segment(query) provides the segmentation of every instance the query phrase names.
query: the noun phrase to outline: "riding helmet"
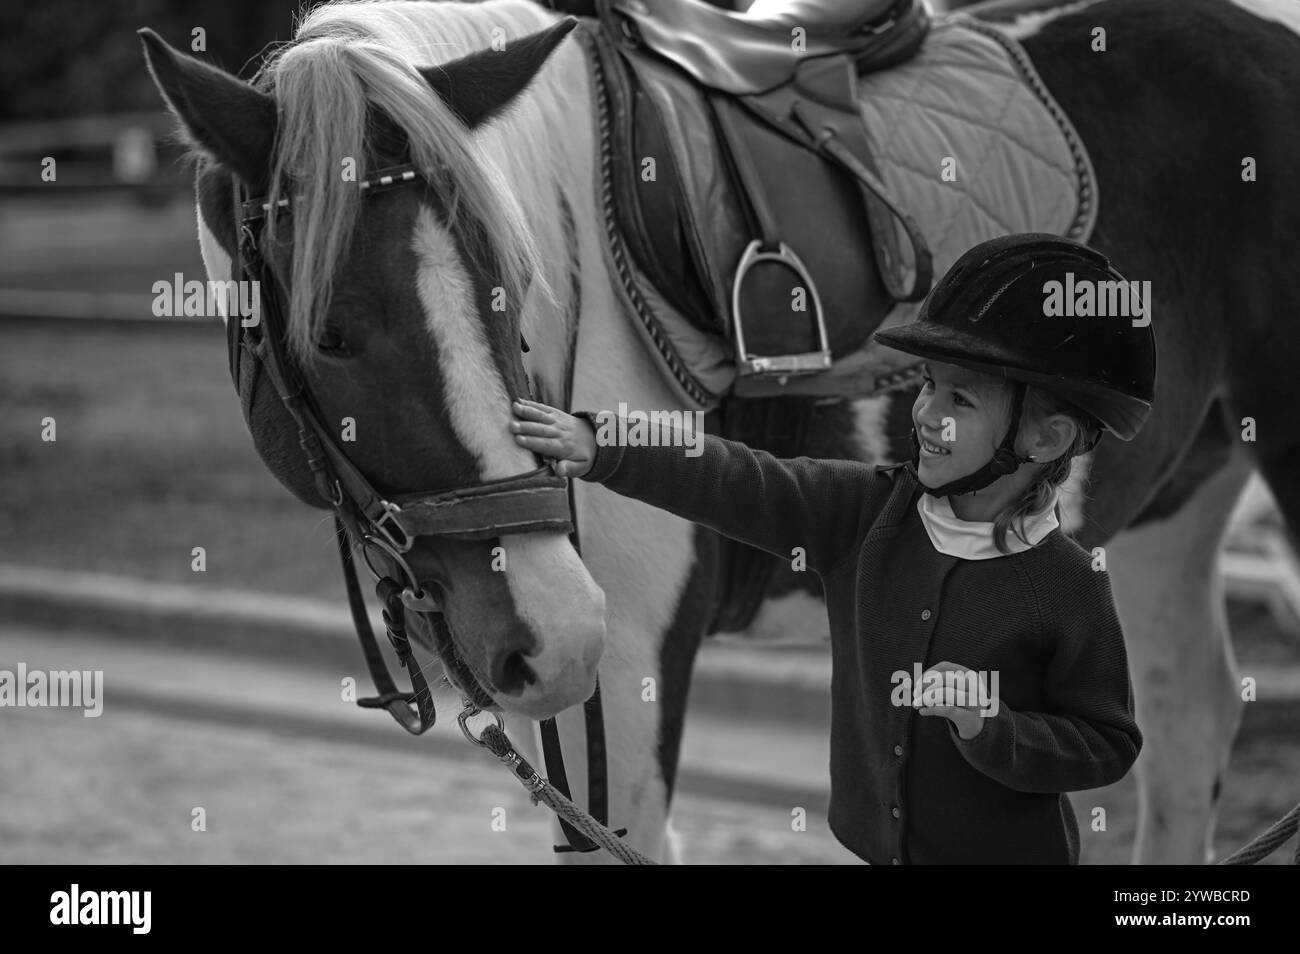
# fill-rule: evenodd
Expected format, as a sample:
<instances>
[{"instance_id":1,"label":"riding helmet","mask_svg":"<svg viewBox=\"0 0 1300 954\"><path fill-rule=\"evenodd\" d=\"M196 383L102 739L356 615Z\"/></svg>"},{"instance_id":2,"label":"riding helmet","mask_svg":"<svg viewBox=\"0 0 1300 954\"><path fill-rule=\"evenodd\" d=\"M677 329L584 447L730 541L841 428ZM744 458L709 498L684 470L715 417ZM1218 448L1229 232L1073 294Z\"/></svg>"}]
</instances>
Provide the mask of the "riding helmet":
<instances>
[{"instance_id":1,"label":"riding helmet","mask_svg":"<svg viewBox=\"0 0 1300 954\"><path fill-rule=\"evenodd\" d=\"M876 342L927 359L1002 376L1015 384L1011 426L991 461L977 472L931 491L937 495L980 490L1026 461L1014 452L1026 385L1036 385L1065 399L1121 440L1132 441L1148 417L1155 397L1156 353L1148 300L1142 302L1140 321L1129 306L1129 284L1101 253L1072 240L1045 233L1024 233L986 241L964 253L928 295L914 323L874 334ZM1124 303L1120 315L1096 316L1097 304L1105 290L1114 290L1108 301ZM1093 307L1076 309L1070 293L1091 286ZM1047 306L1051 294L1056 294L1055 307ZM914 450L920 446L913 431Z\"/></svg>"}]
</instances>

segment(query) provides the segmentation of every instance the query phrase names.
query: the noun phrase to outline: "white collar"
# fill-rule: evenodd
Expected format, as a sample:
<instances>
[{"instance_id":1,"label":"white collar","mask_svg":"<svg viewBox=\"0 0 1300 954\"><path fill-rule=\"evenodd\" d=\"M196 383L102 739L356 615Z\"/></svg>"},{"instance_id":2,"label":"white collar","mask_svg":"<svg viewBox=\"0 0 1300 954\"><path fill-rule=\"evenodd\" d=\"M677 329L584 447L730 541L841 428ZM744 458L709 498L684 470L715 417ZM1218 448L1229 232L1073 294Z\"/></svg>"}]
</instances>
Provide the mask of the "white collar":
<instances>
[{"instance_id":1,"label":"white collar","mask_svg":"<svg viewBox=\"0 0 1300 954\"><path fill-rule=\"evenodd\" d=\"M923 491L917 502L917 509L932 543L937 551L968 560L991 559L1007 555L998 550L993 541L993 522L966 521L957 518L947 497L937 498ZM1024 552L1040 542L1059 525L1055 512L1059 489L1044 509L1036 513L1027 514L1024 519L1024 532L1031 544L1025 544L1012 529L1007 532L1005 542L1011 553Z\"/></svg>"}]
</instances>

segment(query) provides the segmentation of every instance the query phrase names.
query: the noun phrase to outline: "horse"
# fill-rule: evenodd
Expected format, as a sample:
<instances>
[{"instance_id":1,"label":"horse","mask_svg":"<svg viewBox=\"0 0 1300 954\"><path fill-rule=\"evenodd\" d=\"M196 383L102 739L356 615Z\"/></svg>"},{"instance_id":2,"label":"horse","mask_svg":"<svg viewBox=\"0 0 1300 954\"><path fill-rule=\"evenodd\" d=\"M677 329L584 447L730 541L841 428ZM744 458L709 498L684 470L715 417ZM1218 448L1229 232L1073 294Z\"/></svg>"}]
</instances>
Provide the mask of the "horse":
<instances>
[{"instance_id":1,"label":"horse","mask_svg":"<svg viewBox=\"0 0 1300 954\"><path fill-rule=\"evenodd\" d=\"M589 71L582 47L562 39L572 22L525 0L476 3L330 3L313 9L249 84L143 35L155 81L197 156L196 193L200 247L211 280L232 280L239 253L238 193L294 198L292 230L275 232L270 271L289 298L288 339L327 421L355 418L359 436L346 453L377 487L393 494L505 478L535 464L510 438L510 401L530 391L542 402L579 408L682 408L620 308L616 280L603 253ZM1261 471L1291 528L1300 526L1300 423L1287 409L1285 375L1300 362L1300 337L1278 318L1300 307L1300 287L1291 268L1300 204L1284 173L1300 142L1300 35L1263 0L1096 0L1080 3L1002 0L974 12L1016 35L1093 156L1101 203L1090 244L1153 285L1160 372L1159 394L1149 423L1133 442L1104 441L1076 464L1062 506L1063 527L1086 549L1102 548L1127 638L1144 749L1137 766L1140 816L1135 861L1197 864L1205 860L1220 783L1243 707L1213 563L1227 520L1252 467ZM561 530L458 541L419 539L406 556L414 576L438 592L460 670L509 717L556 718L565 753L585 749L583 708L599 674L609 761L609 817L637 850L660 860L678 857L668 822L691 674L721 567L715 535L650 507L575 480L571 499L582 550ZM828 401L820 421L823 454L889 464L911 392ZM266 465L303 502L323 506L291 427L268 388L246 396L247 424ZM776 580L749 634L796 633L825 638L824 607L808 574ZM354 179L408 161L424 183L359 200ZM416 637L435 646L424 612L409 611ZM569 782L580 792L589 780L581 757L570 763ZM881 369L908 367L898 353L875 348ZM602 863L601 853L569 852L563 861ZM1092 51L1096 29L1111 37L1107 54Z\"/></svg>"}]
</instances>

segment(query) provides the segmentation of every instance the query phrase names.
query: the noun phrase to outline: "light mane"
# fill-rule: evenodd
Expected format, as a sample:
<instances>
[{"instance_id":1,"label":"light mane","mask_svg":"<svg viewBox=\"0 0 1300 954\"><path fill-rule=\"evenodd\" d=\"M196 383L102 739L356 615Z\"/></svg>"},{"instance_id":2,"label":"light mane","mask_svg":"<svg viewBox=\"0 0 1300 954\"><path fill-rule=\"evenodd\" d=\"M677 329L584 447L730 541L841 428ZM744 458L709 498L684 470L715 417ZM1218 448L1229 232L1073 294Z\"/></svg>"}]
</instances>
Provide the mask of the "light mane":
<instances>
[{"instance_id":1,"label":"light mane","mask_svg":"<svg viewBox=\"0 0 1300 954\"><path fill-rule=\"evenodd\" d=\"M555 85L539 78L506 115L471 134L415 69L443 63L491 46L496 30L506 42L547 27L554 19L535 4L513 0L480 4L359 1L318 6L300 23L293 43L281 49L263 67L254 83L276 98L279 120L269 202L292 196L293 214L268 223L272 241L277 227L292 229L288 331L291 348L301 360L310 361L331 296L333 277L347 252L361 201L356 183L342 181L343 159L355 158L357 182L375 171L366 169L368 105L381 109L408 135L413 164L437 187L451 217L468 214L482 226L498 261L499 281L510 301L566 309L553 290L567 288L563 270L567 267L555 177L563 167L562 138L554 127L565 114Z\"/></svg>"}]
</instances>

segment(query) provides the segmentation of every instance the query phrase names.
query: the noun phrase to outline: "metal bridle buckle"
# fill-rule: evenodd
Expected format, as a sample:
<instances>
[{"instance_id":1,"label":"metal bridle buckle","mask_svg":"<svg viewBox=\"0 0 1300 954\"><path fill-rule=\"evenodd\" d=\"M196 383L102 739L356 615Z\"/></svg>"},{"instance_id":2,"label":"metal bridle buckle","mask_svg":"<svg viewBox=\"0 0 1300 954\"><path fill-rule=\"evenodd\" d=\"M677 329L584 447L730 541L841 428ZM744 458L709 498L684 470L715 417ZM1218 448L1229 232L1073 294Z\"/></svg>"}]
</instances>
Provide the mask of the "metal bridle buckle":
<instances>
[{"instance_id":1,"label":"metal bridle buckle","mask_svg":"<svg viewBox=\"0 0 1300 954\"><path fill-rule=\"evenodd\" d=\"M334 496L327 501L336 509L342 506L343 502L343 491L341 487L340 481L336 479L333 483L334 491Z\"/></svg>"},{"instance_id":2,"label":"metal bridle buckle","mask_svg":"<svg viewBox=\"0 0 1300 954\"><path fill-rule=\"evenodd\" d=\"M247 261L252 255L257 253L258 245L257 236L251 225L246 220L240 224L239 250L242 258Z\"/></svg>"},{"instance_id":3,"label":"metal bridle buckle","mask_svg":"<svg viewBox=\"0 0 1300 954\"><path fill-rule=\"evenodd\" d=\"M383 536L392 549L399 553L404 553L410 550L413 542L410 536L402 526L399 519L402 509L397 505L382 499L380 502L385 512L373 522L374 529ZM400 540L394 536L388 524L395 528L400 536Z\"/></svg>"}]
</instances>

